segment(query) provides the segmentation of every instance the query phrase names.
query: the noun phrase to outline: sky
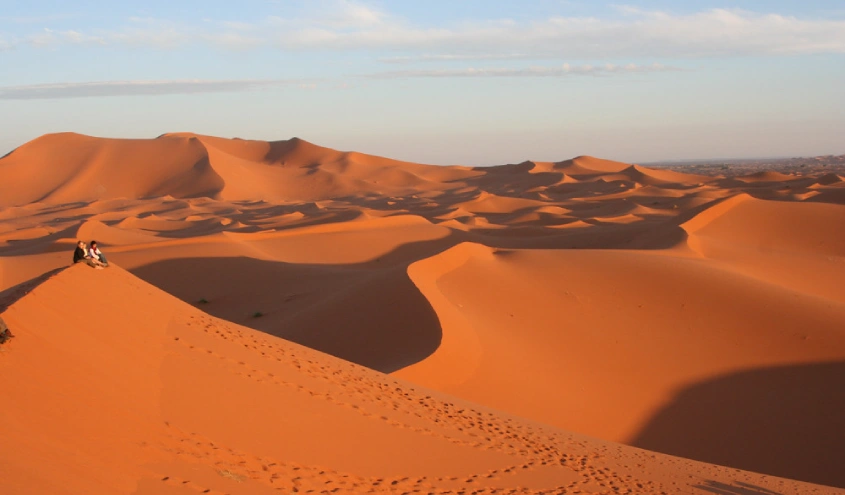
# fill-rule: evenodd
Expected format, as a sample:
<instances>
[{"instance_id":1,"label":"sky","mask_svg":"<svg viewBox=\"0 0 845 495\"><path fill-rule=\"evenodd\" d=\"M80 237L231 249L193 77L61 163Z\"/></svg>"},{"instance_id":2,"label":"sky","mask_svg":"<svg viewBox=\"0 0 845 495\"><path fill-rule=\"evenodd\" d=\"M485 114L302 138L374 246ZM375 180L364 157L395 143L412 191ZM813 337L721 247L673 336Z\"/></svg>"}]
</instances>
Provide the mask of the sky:
<instances>
[{"instance_id":1,"label":"sky","mask_svg":"<svg viewBox=\"0 0 845 495\"><path fill-rule=\"evenodd\" d=\"M168 132L188 132L249 139L278 140L295 136L323 146L433 164L494 165L532 160L557 161L584 154L637 163L666 160L805 156L845 153L845 3L841 0L691 1L643 0L628 4L589 1L413 0L147 0L143 2L0 0L0 156L41 134L70 131L104 137L149 138Z\"/></svg>"}]
</instances>

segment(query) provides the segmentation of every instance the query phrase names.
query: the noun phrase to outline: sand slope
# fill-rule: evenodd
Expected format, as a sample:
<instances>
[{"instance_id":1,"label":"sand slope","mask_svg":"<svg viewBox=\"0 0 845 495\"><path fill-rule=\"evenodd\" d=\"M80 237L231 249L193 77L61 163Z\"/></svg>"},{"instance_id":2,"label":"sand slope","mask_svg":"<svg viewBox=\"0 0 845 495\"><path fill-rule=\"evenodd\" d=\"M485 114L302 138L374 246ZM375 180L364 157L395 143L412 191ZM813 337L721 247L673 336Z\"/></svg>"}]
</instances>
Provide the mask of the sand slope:
<instances>
[{"instance_id":1,"label":"sand slope","mask_svg":"<svg viewBox=\"0 0 845 495\"><path fill-rule=\"evenodd\" d=\"M4 379L0 388L5 441L0 452L0 467L4 488L12 493L271 493L284 492L389 493L508 490L524 493L613 490L625 493L696 493L699 487L746 483L784 493L817 493L818 487L658 456L580 437L449 398L237 325L212 318L116 268L100 272L80 265L60 272L16 300L1 314L17 336L0 353ZM97 292L100 305L91 307L88 295Z\"/></svg>"},{"instance_id":2,"label":"sand slope","mask_svg":"<svg viewBox=\"0 0 845 495\"><path fill-rule=\"evenodd\" d=\"M719 376L778 365L845 361L845 300L823 299L705 264L696 259L623 251L498 250L465 243L442 254L411 265L408 273L435 309L443 329L442 344L432 356L397 373L401 377L478 402L568 429L632 444L679 391ZM845 394L831 385L842 370L841 366L830 369L828 376L798 375L793 379L810 388L823 380L827 391L793 402L787 399L768 409L764 420L753 424L737 416L725 430L732 433L707 445L707 454L696 450L689 437L674 435L647 443L649 448L770 473L785 471L798 478L824 480L832 484L844 483L836 459L841 458L843 434L833 404L845 404ZM797 440L787 449L778 435L799 410L820 429ZM674 419L694 430L703 426L724 404L716 399ZM779 394L780 382L761 380L756 393ZM767 441L750 442L746 431L768 431ZM837 275L840 279L845 273L840 265ZM734 454L741 447L744 456Z\"/></svg>"}]
</instances>

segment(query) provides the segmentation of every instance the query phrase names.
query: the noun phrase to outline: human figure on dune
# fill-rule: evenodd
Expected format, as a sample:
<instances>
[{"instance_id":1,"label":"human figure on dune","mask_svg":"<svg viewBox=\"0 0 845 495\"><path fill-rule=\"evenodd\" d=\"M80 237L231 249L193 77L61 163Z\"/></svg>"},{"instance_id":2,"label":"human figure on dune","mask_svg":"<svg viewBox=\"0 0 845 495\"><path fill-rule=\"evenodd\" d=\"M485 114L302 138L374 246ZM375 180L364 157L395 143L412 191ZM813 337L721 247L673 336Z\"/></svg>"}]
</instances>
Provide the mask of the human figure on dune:
<instances>
[{"instance_id":1,"label":"human figure on dune","mask_svg":"<svg viewBox=\"0 0 845 495\"><path fill-rule=\"evenodd\" d=\"M103 253L98 249L96 240L92 240L90 243L90 246L88 250L88 257L92 259L94 262L99 264L104 267L108 267L109 265L107 260Z\"/></svg>"},{"instance_id":2,"label":"human figure on dune","mask_svg":"<svg viewBox=\"0 0 845 495\"><path fill-rule=\"evenodd\" d=\"M86 244L82 241L78 241L77 246L74 251L73 258L73 263L84 263L96 269L102 269L103 267L101 262L93 259L88 255L88 251L86 249Z\"/></svg>"}]
</instances>

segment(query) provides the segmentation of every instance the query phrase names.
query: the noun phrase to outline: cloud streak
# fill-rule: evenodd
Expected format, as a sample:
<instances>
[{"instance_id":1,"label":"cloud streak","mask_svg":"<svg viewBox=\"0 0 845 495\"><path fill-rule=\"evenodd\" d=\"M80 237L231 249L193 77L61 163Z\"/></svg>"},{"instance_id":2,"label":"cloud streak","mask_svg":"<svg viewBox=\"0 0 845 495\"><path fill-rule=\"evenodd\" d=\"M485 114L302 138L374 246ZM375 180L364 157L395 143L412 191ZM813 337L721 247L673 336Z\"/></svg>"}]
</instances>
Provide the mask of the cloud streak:
<instances>
[{"instance_id":1,"label":"cloud streak","mask_svg":"<svg viewBox=\"0 0 845 495\"><path fill-rule=\"evenodd\" d=\"M512 78L527 77L550 77L554 78L576 76L593 76L597 77L626 74L683 71L680 68L655 64L643 66L634 64L620 65L608 64L597 66L589 65L575 66L565 64L555 67L499 68L481 68L389 71L365 75L365 77L376 79L425 78L483 78L506 77Z\"/></svg>"},{"instance_id":2,"label":"cloud streak","mask_svg":"<svg viewBox=\"0 0 845 495\"><path fill-rule=\"evenodd\" d=\"M194 94L250 91L283 87L303 89L317 89L319 82L329 82L324 79L276 79L256 80L244 79L240 80L192 80L68 82L11 86L0 87L0 100L26 100L134 96L186 95ZM408 70L371 73L358 76L368 79L435 78L457 77L461 78L524 77L607 76L621 74L679 71L684 69L656 64L643 66L634 64L620 65L607 64L596 66L589 65L575 66L565 64L554 67L498 68L479 68L432 70ZM337 89L347 89L349 83L337 83L330 87Z\"/></svg>"},{"instance_id":3,"label":"cloud streak","mask_svg":"<svg viewBox=\"0 0 845 495\"><path fill-rule=\"evenodd\" d=\"M487 20L435 26L421 26L399 17L350 0L338 0L293 17L272 16L248 22L204 20L198 23L188 24L161 19L132 18L121 27L110 29L88 29L43 30L18 37L0 37L0 49L70 45L108 46L117 45L145 46L169 49L198 45L208 45L226 49L275 48L286 50L366 51L387 49L406 52L384 61L397 62L502 59L514 58L537 59L549 58L584 59L629 57L672 58L678 59L717 56L772 56L829 53L845 54L845 20L805 19L771 13L758 13L733 9L713 9L682 15L620 6L621 19L557 16L531 21Z\"/></svg>"},{"instance_id":4,"label":"cloud streak","mask_svg":"<svg viewBox=\"0 0 845 495\"><path fill-rule=\"evenodd\" d=\"M193 94L248 91L274 87L294 87L309 89L316 87L316 82L309 80L176 80L172 81L114 81L42 84L0 87L0 100L70 99L75 98L124 96Z\"/></svg>"}]
</instances>

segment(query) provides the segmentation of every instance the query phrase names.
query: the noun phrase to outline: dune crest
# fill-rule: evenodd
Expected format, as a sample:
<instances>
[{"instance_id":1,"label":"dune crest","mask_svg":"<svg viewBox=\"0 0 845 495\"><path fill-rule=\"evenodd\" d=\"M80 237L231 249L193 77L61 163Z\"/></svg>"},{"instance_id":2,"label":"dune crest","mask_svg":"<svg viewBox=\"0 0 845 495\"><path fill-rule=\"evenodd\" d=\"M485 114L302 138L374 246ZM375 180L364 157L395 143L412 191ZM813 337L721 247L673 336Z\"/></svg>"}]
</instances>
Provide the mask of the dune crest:
<instances>
[{"instance_id":1,"label":"dune crest","mask_svg":"<svg viewBox=\"0 0 845 495\"><path fill-rule=\"evenodd\" d=\"M592 175L606 173L617 173L622 171L629 167L629 164L584 155L560 162L555 163L553 168L556 170L561 170L565 172L569 175Z\"/></svg>"},{"instance_id":2,"label":"dune crest","mask_svg":"<svg viewBox=\"0 0 845 495\"><path fill-rule=\"evenodd\" d=\"M283 141L267 142L220 138L183 133L165 134L155 139L115 139L97 138L71 133L44 135L24 145L0 160L0 170L8 179L0 188L3 205L25 204L36 201L63 203L118 198L143 198L169 196L179 198L206 197L230 200L317 200L356 194L364 191L397 193L428 188L428 174L442 188L448 187L444 182L472 175L467 168L426 166L351 152L341 152L318 146L298 138Z\"/></svg>"}]
</instances>

